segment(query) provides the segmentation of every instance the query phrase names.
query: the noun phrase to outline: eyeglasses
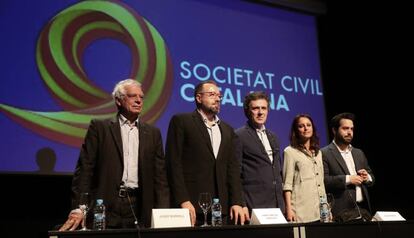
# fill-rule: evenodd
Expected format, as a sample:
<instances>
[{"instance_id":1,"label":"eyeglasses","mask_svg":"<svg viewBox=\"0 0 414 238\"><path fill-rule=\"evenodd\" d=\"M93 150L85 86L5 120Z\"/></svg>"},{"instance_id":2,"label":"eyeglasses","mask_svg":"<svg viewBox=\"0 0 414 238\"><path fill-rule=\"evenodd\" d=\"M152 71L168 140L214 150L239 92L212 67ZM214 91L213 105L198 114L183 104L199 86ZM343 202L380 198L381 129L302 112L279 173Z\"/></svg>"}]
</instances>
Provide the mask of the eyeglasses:
<instances>
[{"instance_id":1,"label":"eyeglasses","mask_svg":"<svg viewBox=\"0 0 414 238\"><path fill-rule=\"evenodd\" d=\"M215 92L199 92L199 94L204 94L208 96L206 97L213 98L218 97L220 101L221 99L222 101L223 96L219 93Z\"/></svg>"}]
</instances>

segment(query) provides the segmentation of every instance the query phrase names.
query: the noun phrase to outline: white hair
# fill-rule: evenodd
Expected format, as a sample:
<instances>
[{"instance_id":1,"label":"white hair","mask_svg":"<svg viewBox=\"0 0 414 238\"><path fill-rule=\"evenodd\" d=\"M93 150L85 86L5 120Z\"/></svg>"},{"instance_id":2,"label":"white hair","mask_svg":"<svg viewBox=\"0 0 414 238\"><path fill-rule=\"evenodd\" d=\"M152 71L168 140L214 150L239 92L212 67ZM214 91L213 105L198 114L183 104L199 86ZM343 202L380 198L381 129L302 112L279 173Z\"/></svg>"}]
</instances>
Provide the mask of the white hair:
<instances>
[{"instance_id":1,"label":"white hair","mask_svg":"<svg viewBox=\"0 0 414 238\"><path fill-rule=\"evenodd\" d=\"M141 87L141 83L133 79L126 79L121 81L116 84L112 93L113 98L116 99L121 99L125 94L125 87L131 85L135 85L139 87Z\"/></svg>"}]
</instances>

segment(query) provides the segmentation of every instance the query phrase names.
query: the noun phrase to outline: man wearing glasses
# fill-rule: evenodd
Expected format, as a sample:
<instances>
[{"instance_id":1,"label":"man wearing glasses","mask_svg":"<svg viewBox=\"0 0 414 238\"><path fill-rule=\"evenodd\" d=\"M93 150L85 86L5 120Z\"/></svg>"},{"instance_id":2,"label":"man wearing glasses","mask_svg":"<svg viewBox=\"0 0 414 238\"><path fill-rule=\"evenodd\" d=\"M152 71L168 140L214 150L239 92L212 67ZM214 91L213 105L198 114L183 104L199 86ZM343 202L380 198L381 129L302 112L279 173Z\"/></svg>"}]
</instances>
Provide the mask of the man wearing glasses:
<instances>
[{"instance_id":1,"label":"man wearing glasses","mask_svg":"<svg viewBox=\"0 0 414 238\"><path fill-rule=\"evenodd\" d=\"M201 225L203 220L202 212L197 203L200 193L207 192L211 194L213 198L219 198L222 206L223 222L230 218L233 224L244 223L246 219L242 207L243 206L239 163L236 158L234 144L235 135L232 127L219 119L217 115L220 109L221 94L215 82L210 80L202 82L195 87L194 97L197 109L191 113L173 115L169 125L166 147L166 159L173 206L189 209L192 225Z\"/></svg>"}]
</instances>

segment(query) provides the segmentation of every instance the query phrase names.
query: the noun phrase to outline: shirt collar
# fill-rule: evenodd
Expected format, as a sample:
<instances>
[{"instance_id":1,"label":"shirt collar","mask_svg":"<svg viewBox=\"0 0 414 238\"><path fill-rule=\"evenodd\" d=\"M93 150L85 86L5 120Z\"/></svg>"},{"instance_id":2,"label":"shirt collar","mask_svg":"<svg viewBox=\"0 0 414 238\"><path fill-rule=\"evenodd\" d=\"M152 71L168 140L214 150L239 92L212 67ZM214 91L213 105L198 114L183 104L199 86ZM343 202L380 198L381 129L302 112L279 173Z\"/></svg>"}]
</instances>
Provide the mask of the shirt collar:
<instances>
[{"instance_id":1,"label":"shirt collar","mask_svg":"<svg viewBox=\"0 0 414 238\"><path fill-rule=\"evenodd\" d=\"M131 125L129 121L126 117L121 114L119 114L119 121L121 126L126 125ZM136 126L138 126L139 120L139 116L132 124Z\"/></svg>"},{"instance_id":2,"label":"shirt collar","mask_svg":"<svg viewBox=\"0 0 414 238\"><path fill-rule=\"evenodd\" d=\"M250 127L258 133L261 132L265 133L266 129L265 125L263 124L260 128L256 128L256 127L252 121L250 120L248 120L247 123Z\"/></svg>"},{"instance_id":3,"label":"shirt collar","mask_svg":"<svg viewBox=\"0 0 414 238\"><path fill-rule=\"evenodd\" d=\"M333 143L341 153L346 153L351 152L353 147L352 146L350 143L347 148L345 150L341 150L341 149L336 143L334 139L333 142Z\"/></svg>"},{"instance_id":4,"label":"shirt collar","mask_svg":"<svg viewBox=\"0 0 414 238\"><path fill-rule=\"evenodd\" d=\"M256 132L260 133L259 132L265 133L266 130L265 125L262 125L261 128L255 128Z\"/></svg>"},{"instance_id":5,"label":"shirt collar","mask_svg":"<svg viewBox=\"0 0 414 238\"><path fill-rule=\"evenodd\" d=\"M201 110L197 109L198 112L201 116L204 123L207 124L208 120L206 116L205 115ZM215 123L213 124L218 125L220 122L220 120L218 116L216 114L214 117L214 121Z\"/></svg>"}]
</instances>

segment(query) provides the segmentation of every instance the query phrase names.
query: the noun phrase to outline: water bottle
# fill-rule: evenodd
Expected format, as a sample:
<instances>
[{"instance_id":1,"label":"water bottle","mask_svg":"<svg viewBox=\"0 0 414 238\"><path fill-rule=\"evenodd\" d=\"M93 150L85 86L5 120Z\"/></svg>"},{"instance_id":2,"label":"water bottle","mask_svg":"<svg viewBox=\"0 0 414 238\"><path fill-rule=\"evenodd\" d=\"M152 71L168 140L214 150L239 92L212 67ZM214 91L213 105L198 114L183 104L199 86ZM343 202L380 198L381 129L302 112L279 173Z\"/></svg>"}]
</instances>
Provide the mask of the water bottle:
<instances>
[{"instance_id":1,"label":"water bottle","mask_svg":"<svg viewBox=\"0 0 414 238\"><path fill-rule=\"evenodd\" d=\"M330 216L329 205L327 201L327 197L325 196L321 196L320 199L320 222L324 223L329 222L330 222Z\"/></svg>"},{"instance_id":2,"label":"water bottle","mask_svg":"<svg viewBox=\"0 0 414 238\"><path fill-rule=\"evenodd\" d=\"M221 226L222 224L222 208L218 198L214 198L213 201L212 208L211 206L212 216L212 226Z\"/></svg>"},{"instance_id":3,"label":"water bottle","mask_svg":"<svg viewBox=\"0 0 414 238\"><path fill-rule=\"evenodd\" d=\"M94 209L94 213L93 228L95 230L104 230L106 221L105 220L105 206L102 199L97 199L96 201L96 205Z\"/></svg>"}]
</instances>

